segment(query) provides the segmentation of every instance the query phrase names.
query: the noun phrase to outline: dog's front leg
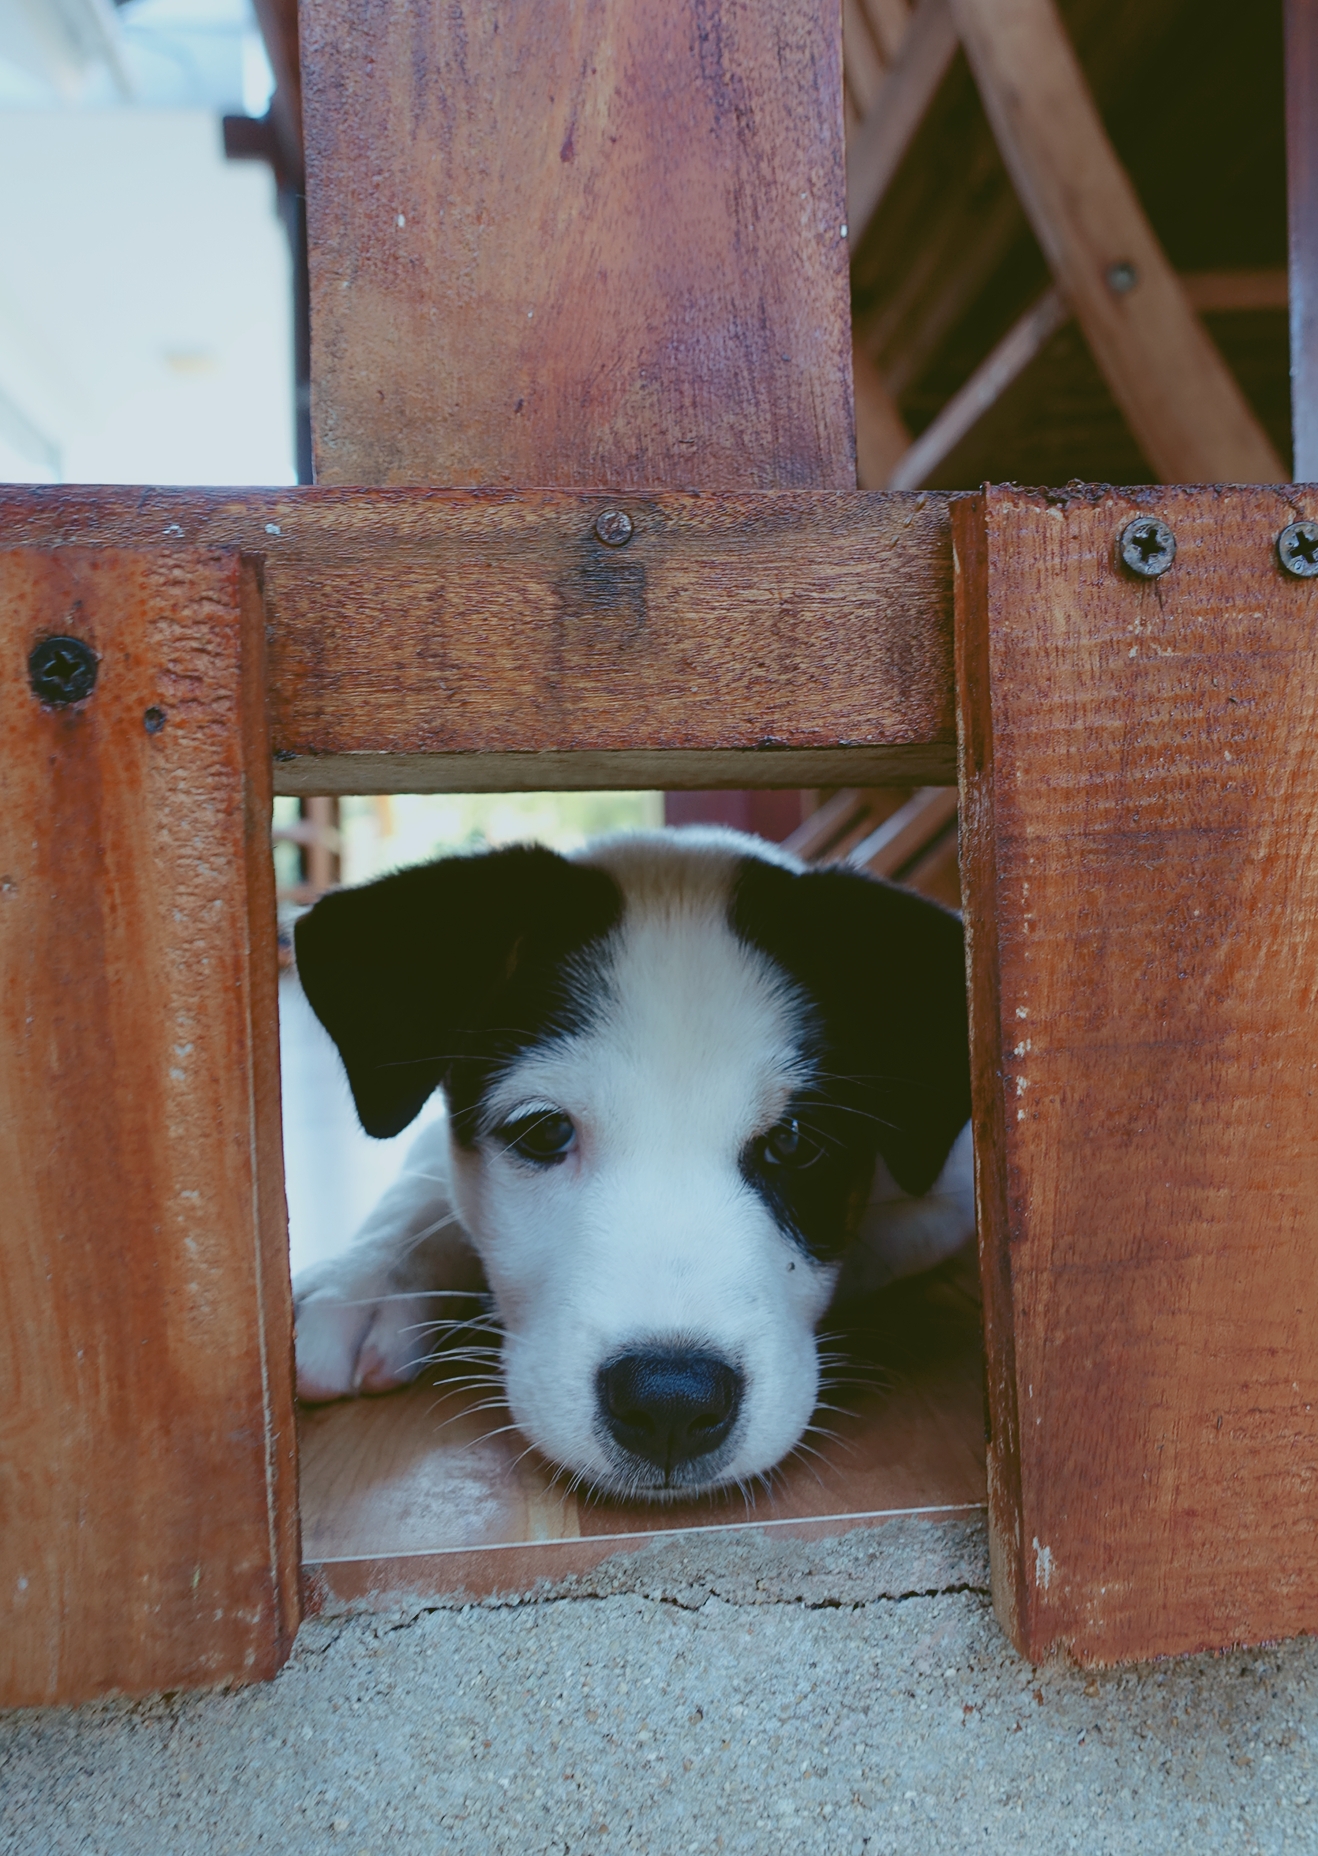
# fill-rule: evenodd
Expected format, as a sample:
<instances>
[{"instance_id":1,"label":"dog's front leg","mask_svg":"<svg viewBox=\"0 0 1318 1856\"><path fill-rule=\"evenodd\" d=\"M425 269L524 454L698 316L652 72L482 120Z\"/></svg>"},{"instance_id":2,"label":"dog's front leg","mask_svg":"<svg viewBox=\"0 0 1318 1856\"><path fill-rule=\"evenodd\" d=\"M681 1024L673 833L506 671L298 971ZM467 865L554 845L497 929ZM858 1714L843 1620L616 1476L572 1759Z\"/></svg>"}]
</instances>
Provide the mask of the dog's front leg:
<instances>
[{"instance_id":1,"label":"dog's front leg","mask_svg":"<svg viewBox=\"0 0 1318 1856\"><path fill-rule=\"evenodd\" d=\"M320 1402L361 1393L387 1391L410 1381L434 1352L442 1324L478 1315L485 1286L482 1269L452 1207L447 1185L448 1147L447 1122L439 1119L425 1129L409 1151L400 1177L375 1207L347 1251L301 1271L294 1284L297 1390L303 1401Z\"/></svg>"}]
</instances>

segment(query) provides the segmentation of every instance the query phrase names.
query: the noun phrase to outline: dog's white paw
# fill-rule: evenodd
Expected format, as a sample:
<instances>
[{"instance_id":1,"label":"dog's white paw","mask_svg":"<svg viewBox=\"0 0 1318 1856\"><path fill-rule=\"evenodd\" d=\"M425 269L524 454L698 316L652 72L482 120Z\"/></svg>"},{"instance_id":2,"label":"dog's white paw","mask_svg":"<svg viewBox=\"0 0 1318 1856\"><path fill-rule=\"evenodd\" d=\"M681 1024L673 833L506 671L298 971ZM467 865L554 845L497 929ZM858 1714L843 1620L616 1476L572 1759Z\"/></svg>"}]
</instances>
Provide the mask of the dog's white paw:
<instances>
[{"instance_id":1,"label":"dog's white paw","mask_svg":"<svg viewBox=\"0 0 1318 1856\"><path fill-rule=\"evenodd\" d=\"M322 1283L295 1298L295 1348L298 1397L305 1402L324 1402L347 1396L390 1391L413 1380L432 1351L427 1298L402 1294L362 1295L360 1284Z\"/></svg>"}]
</instances>

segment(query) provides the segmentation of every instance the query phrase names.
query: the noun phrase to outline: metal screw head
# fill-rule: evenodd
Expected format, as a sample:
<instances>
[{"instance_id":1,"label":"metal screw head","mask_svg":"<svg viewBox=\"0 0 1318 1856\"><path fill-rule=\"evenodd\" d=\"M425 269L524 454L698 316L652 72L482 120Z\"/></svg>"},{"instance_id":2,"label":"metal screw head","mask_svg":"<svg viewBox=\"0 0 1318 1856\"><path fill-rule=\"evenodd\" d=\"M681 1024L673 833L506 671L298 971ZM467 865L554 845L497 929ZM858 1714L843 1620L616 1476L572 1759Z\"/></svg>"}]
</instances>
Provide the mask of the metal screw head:
<instances>
[{"instance_id":1,"label":"metal screw head","mask_svg":"<svg viewBox=\"0 0 1318 1856\"><path fill-rule=\"evenodd\" d=\"M610 509L599 513L594 524L594 532L598 540L608 547L620 547L626 545L633 535L633 524L629 516L621 510Z\"/></svg>"},{"instance_id":2,"label":"metal screw head","mask_svg":"<svg viewBox=\"0 0 1318 1856\"><path fill-rule=\"evenodd\" d=\"M1318 577L1318 522L1302 521L1289 524L1277 537L1276 550L1279 564L1285 571L1296 577L1305 578Z\"/></svg>"},{"instance_id":3,"label":"metal screw head","mask_svg":"<svg viewBox=\"0 0 1318 1856\"><path fill-rule=\"evenodd\" d=\"M1139 270L1131 261L1123 260L1115 262L1108 267L1105 273L1105 280L1110 290L1117 295L1129 294L1139 282Z\"/></svg>"},{"instance_id":4,"label":"metal screw head","mask_svg":"<svg viewBox=\"0 0 1318 1856\"><path fill-rule=\"evenodd\" d=\"M68 635L58 635L43 640L33 647L28 659L29 680L34 693L42 703L53 707L69 705L83 700L91 694L96 683L99 661L94 651L82 640Z\"/></svg>"},{"instance_id":5,"label":"metal screw head","mask_svg":"<svg viewBox=\"0 0 1318 1856\"><path fill-rule=\"evenodd\" d=\"M1176 545L1174 534L1165 522L1155 517L1139 517L1127 524L1121 532L1118 543L1121 560L1130 571L1143 578L1158 578L1171 567L1175 559Z\"/></svg>"},{"instance_id":6,"label":"metal screw head","mask_svg":"<svg viewBox=\"0 0 1318 1856\"><path fill-rule=\"evenodd\" d=\"M152 735L158 734L164 727L167 719L165 710L158 706L152 705L145 710L143 719L146 732Z\"/></svg>"}]
</instances>

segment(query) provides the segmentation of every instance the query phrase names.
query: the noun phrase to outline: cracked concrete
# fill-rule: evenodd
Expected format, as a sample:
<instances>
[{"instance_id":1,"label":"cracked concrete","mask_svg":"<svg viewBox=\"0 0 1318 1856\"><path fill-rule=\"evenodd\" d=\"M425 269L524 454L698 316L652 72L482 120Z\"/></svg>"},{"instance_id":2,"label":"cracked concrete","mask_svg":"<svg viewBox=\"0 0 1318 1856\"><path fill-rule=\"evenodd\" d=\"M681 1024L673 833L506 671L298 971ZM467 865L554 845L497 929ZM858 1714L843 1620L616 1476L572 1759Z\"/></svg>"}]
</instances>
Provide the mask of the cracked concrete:
<instances>
[{"instance_id":1,"label":"cracked concrete","mask_svg":"<svg viewBox=\"0 0 1318 1856\"><path fill-rule=\"evenodd\" d=\"M610 1562L573 1584L469 1604L427 1602L309 1622L281 1678L265 1688L0 1717L0 1852L117 1856L292 1856L466 1856L466 1852L745 1852L839 1856L960 1851L1318 1851L1318 1641L1104 1674L1029 1668L1006 1645L987 1605L982 1528L910 1523L821 1542L768 1540L762 1535L664 1546Z\"/></svg>"}]
</instances>

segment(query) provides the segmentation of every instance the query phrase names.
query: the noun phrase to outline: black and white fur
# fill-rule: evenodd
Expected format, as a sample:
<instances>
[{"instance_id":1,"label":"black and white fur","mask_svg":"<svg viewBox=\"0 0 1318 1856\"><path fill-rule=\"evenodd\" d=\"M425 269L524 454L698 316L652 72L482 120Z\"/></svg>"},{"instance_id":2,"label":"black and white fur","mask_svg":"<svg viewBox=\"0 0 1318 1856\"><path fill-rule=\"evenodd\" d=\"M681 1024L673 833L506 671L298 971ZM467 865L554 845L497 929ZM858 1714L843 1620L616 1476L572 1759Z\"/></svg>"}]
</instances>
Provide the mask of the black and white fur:
<instances>
[{"instance_id":1,"label":"black and white fur","mask_svg":"<svg viewBox=\"0 0 1318 1856\"><path fill-rule=\"evenodd\" d=\"M502 1329L502 1380L516 1425L551 1459L603 1491L662 1498L767 1472L799 1442L818 1399L817 1325L835 1299L930 1266L959 1248L973 1231L966 1012L961 925L955 915L901 889L841 870L812 870L757 840L718 830L635 833L598 842L571 859L528 845L439 861L326 897L297 925L297 964L310 1002L338 1045L364 1128L377 1137L397 1134L441 1088L449 1113L421 1134L398 1180L345 1253L303 1272L296 1283L298 1391L310 1400L388 1389L412 1378L433 1347L438 1292L489 1288Z\"/></svg>"}]
</instances>

